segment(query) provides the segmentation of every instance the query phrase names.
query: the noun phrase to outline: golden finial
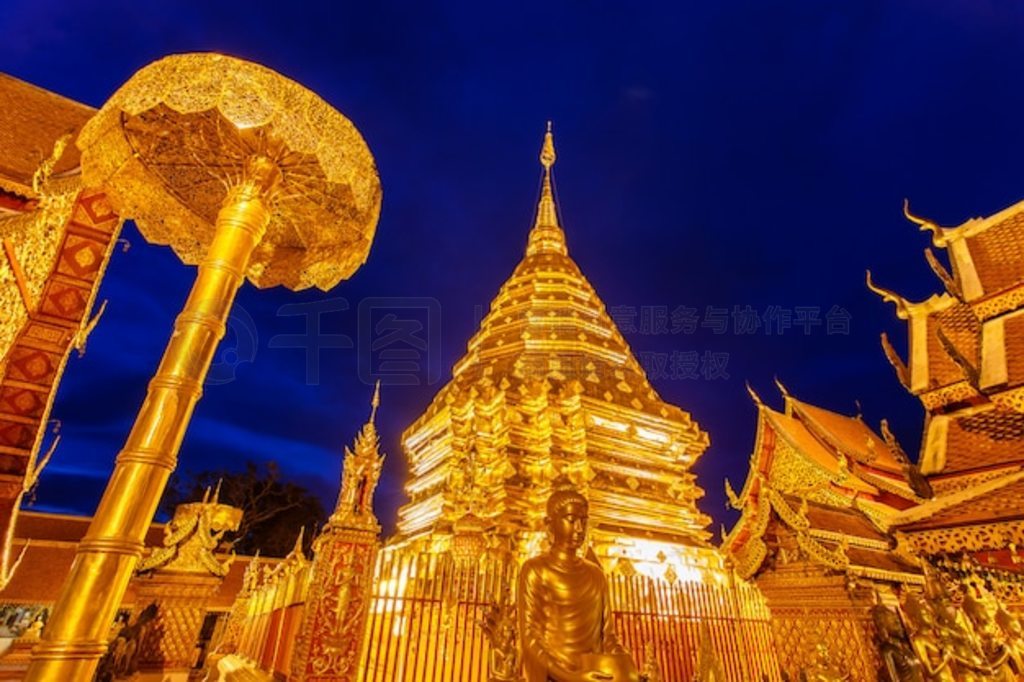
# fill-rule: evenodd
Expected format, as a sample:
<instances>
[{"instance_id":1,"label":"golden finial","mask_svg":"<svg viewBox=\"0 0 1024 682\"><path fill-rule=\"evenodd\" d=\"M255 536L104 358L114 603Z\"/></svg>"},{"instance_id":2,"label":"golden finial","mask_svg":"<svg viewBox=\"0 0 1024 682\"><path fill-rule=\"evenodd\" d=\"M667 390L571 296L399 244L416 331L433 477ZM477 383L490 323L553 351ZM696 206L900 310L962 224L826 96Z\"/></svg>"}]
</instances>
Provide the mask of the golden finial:
<instances>
[{"instance_id":1,"label":"golden finial","mask_svg":"<svg viewBox=\"0 0 1024 682\"><path fill-rule=\"evenodd\" d=\"M748 381L745 383L746 389L752 399L758 407L764 406L764 404L760 397L756 392Z\"/></svg>"},{"instance_id":2,"label":"golden finial","mask_svg":"<svg viewBox=\"0 0 1024 682\"><path fill-rule=\"evenodd\" d=\"M791 396L787 389L778 377L779 376L774 376L773 379L776 386L780 393L784 399L789 399Z\"/></svg>"},{"instance_id":3,"label":"golden finial","mask_svg":"<svg viewBox=\"0 0 1024 682\"><path fill-rule=\"evenodd\" d=\"M724 489L728 502L728 506L737 510L741 510L743 506L742 502L732 486L730 480L726 476L724 483Z\"/></svg>"},{"instance_id":4,"label":"golden finial","mask_svg":"<svg viewBox=\"0 0 1024 682\"><path fill-rule=\"evenodd\" d=\"M945 268L935 255L931 248L926 248L924 252L926 260L933 272L943 284L945 289L958 300L963 301L963 293L959 285L951 274Z\"/></svg>"},{"instance_id":5,"label":"golden finial","mask_svg":"<svg viewBox=\"0 0 1024 682\"><path fill-rule=\"evenodd\" d=\"M219 478L214 492L211 500L212 504L219 504L219 499L221 492L223 480L223 477Z\"/></svg>"},{"instance_id":6,"label":"golden finial","mask_svg":"<svg viewBox=\"0 0 1024 682\"><path fill-rule=\"evenodd\" d=\"M305 558L303 548L305 532L305 526L301 526L298 534L296 538L294 546L290 556L297 556Z\"/></svg>"},{"instance_id":7,"label":"golden finial","mask_svg":"<svg viewBox=\"0 0 1024 682\"><path fill-rule=\"evenodd\" d=\"M895 305L898 319L907 320L909 316L909 306L908 301L892 291L877 286L873 281L870 269L866 271L866 284L868 289L880 296L884 301Z\"/></svg>"},{"instance_id":8,"label":"golden finial","mask_svg":"<svg viewBox=\"0 0 1024 682\"><path fill-rule=\"evenodd\" d=\"M910 221L918 225L922 231L931 232L934 245L938 247L945 247L947 243L943 229L934 222L917 216L911 213L909 209L909 199L904 198L903 207L904 216Z\"/></svg>"},{"instance_id":9,"label":"golden finial","mask_svg":"<svg viewBox=\"0 0 1024 682\"><path fill-rule=\"evenodd\" d=\"M540 162L544 169L542 187L534 227L530 235L527 250L528 255L544 252L566 254L567 252L564 240L564 236L559 225L552 184L552 168L556 159L551 122L549 120L540 155Z\"/></svg>"},{"instance_id":10,"label":"golden finial","mask_svg":"<svg viewBox=\"0 0 1024 682\"><path fill-rule=\"evenodd\" d=\"M554 146L552 127L552 123L549 119L540 156L540 162L548 173L554 164L557 158Z\"/></svg>"},{"instance_id":11,"label":"golden finial","mask_svg":"<svg viewBox=\"0 0 1024 682\"><path fill-rule=\"evenodd\" d=\"M375 422L376 414L380 404L380 389L381 383L379 378L376 382L373 396L371 402L371 412L369 420L370 424Z\"/></svg>"},{"instance_id":12,"label":"golden finial","mask_svg":"<svg viewBox=\"0 0 1024 682\"><path fill-rule=\"evenodd\" d=\"M34 173L32 179L32 191L38 195L44 193L44 186L51 176L56 165L60 160L68 144L73 137L73 133L66 133L56 140L50 155L44 159L38 168Z\"/></svg>"}]
</instances>

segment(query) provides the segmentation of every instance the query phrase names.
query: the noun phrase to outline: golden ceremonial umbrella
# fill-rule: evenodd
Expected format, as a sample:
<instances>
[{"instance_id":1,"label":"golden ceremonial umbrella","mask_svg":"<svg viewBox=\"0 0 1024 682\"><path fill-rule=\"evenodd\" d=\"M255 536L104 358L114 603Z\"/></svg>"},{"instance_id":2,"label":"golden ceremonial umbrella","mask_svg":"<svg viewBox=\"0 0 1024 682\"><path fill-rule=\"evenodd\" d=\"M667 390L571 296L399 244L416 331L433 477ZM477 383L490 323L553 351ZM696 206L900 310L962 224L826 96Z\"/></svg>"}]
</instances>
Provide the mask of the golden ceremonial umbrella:
<instances>
[{"instance_id":1,"label":"golden ceremonial umbrella","mask_svg":"<svg viewBox=\"0 0 1024 682\"><path fill-rule=\"evenodd\" d=\"M223 206L228 190L244 181L247 161L262 154L274 162L280 173L279 186L275 188L268 231L250 259L246 277L259 287L281 285L297 290L313 286L327 290L352 274L366 259L380 211L381 186L371 153L354 125L308 89L260 65L217 54L185 54L164 58L142 69L118 90L82 131L77 144L82 150L82 170L86 185L103 187L122 216L133 218L149 242L170 245L185 264L196 265L202 260L213 237L217 215Z\"/></svg>"},{"instance_id":2,"label":"golden ceremonial umbrella","mask_svg":"<svg viewBox=\"0 0 1024 682\"><path fill-rule=\"evenodd\" d=\"M170 56L143 68L118 90L82 131L78 142L86 185L104 188L121 216L134 219L148 240L170 245L184 262L198 265L196 279L135 422L40 641L25 679L36 682L91 681L111 624L143 548L144 539L169 476L176 466L177 454L235 296L245 277L259 286L318 287L326 290L351 274L365 261L379 215L381 190L372 155L354 125L313 93L265 67L213 53Z\"/></svg>"}]
</instances>

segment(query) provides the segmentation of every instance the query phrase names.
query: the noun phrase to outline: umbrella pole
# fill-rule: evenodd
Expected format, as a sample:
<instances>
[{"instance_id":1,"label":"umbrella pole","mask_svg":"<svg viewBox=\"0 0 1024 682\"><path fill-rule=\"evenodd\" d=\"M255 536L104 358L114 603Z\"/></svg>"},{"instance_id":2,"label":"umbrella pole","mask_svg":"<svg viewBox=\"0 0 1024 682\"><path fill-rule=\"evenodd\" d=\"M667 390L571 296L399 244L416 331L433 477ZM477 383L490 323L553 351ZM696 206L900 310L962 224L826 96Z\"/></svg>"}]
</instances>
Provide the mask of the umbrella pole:
<instances>
[{"instance_id":1,"label":"umbrella pole","mask_svg":"<svg viewBox=\"0 0 1024 682\"><path fill-rule=\"evenodd\" d=\"M177 455L216 348L223 335L233 300L244 278L250 256L263 237L270 220L269 197L280 177L277 167L265 157L253 157L246 166L246 178L230 192L216 220L215 233L165 351L131 431L119 456L93 520L79 545L71 570L38 643L25 678L26 682L90 682L105 651L111 627L144 546L144 540L169 477L176 467Z\"/></svg>"}]
</instances>

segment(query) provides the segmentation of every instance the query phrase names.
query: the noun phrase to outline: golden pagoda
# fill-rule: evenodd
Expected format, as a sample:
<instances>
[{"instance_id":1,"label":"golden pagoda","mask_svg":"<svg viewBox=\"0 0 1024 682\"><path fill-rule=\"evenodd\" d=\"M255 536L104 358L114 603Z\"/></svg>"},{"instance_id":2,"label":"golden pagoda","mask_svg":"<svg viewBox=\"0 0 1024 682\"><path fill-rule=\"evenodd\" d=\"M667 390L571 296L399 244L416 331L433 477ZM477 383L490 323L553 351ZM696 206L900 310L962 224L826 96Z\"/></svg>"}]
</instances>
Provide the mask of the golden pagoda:
<instances>
[{"instance_id":1,"label":"golden pagoda","mask_svg":"<svg viewBox=\"0 0 1024 682\"><path fill-rule=\"evenodd\" d=\"M539 157L544 171L540 199L524 257L501 288L448 383L402 437L409 473L405 488L410 501L399 510L397 532L380 552L361 669L363 682L436 679L466 682L497 679L494 660L503 656L480 623L507 618L519 565L545 547L544 508L556 477L567 476L589 501L589 551L609 575L616 632L639 666L658 667L664 680L689 680L697 665L698 620L705 620L731 680L779 679L763 598L752 585L736 578L718 550L709 544L708 519L695 505L703 494L690 469L709 444L708 436L685 411L660 399L594 289L569 255L554 195L552 172L556 154L549 126Z\"/></svg>"},{"instance_id":2,"label":"golden pagoda","mask_svg":"<svg viewBox=\"0 0 1024 682\"><path fill-rule=\"evenodd\" d=\"M404 432L402 442L409 460L409 479L404 487L411 501L399 510L397 542L436 541L450 534L459 520L470 514L486 527L514 533L520 550L527 551L539 540L537 534L552 479L564 471L588 492L598 553L645 563L661 549L706 547L708 518L694 504L703 494L689 469L709 443L708 437L685 411L660 399L597 294L568 253L554 198L551 169L556 160L551 131L547 132L541 156L544 174L540 200L524 257L498 293L464 357L455 364L452 380L437 394L424 414ZM686 561L698 555L687 550Z\"/></svg>"}]
</instances>

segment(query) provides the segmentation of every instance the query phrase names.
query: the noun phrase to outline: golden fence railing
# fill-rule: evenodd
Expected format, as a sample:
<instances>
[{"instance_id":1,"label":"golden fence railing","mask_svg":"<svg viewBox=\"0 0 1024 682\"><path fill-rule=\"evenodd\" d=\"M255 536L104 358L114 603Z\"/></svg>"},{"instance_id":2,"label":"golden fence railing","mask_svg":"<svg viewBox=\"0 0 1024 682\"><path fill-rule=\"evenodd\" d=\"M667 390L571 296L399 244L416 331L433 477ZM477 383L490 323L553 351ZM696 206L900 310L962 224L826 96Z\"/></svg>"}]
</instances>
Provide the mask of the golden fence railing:
<instances>
[{"instance_id":1,"label":"golden fence railing","mask_svg":"<svg viewBox=\"0 0 1024 682\"><path fill-rule=\"evenodd\" d=\"M361 682L488 682L489 644L481 625L489 608L508 596L508 588L516 583L517 562L488 554L468 560L455 558L450 554L395 549L379 553L361 664ZM780 681L780 677L767 605L756 587L718 571L704 580L669 580L638 574L608 576L616 628L623 643L632 653L640 666L650 647L666 682L690 681L696 668L702 622L708 625L714 647L730 680L741 682Z\"/></svg>"}]
</instances>

